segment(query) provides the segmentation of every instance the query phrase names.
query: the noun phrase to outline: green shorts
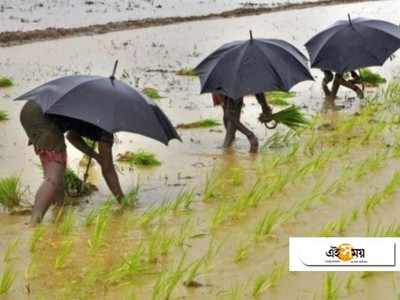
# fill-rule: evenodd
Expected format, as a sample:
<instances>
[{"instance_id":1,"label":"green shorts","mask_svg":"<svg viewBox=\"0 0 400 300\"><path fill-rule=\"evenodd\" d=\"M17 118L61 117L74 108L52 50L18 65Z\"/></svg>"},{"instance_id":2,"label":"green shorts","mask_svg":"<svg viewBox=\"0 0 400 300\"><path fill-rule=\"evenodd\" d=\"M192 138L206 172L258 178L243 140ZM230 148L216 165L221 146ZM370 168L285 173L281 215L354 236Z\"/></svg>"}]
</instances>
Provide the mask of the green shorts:
<instances>
[{"instance_id":1,"label":"green shorts","mask_svg":"<svg viewBox=\"0 0 400 300\"><path fill-rule=\"evenodd\" d=\"M28 101L24 106L21 111L20 116L20 120L23 127L29 139L29 144L33 144L36 151L41 150L46 150L50 151L63 152L66 150L66 146L63 132L59 128L56 123L49 118L43 113L41 108L36 102L32 101Z\"/></svg>"}]
</instances>

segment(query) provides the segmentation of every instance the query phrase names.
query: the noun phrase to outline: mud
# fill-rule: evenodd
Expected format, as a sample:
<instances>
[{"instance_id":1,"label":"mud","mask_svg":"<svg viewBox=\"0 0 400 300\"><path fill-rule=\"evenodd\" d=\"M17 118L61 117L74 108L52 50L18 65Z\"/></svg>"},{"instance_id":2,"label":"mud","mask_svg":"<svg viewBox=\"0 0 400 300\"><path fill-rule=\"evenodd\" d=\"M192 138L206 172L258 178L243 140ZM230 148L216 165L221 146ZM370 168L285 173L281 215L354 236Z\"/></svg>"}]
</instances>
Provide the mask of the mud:
<instances>
[{"instance_id":1,"label":"mud","mask_svg":"<svg viewBox=\"0 0 400 300\"><path fill-rule=\"evenodd\" d=\"M49 28L41 30L23 31L8 31L0 33L0 47L5 47L13 45L19 45L38 41L58 39L77 36L94 35L124 30L128 30L166 25L197 21L210 20L221 18L230 18L255 15L289 10L304 9L312 7L342 4L347 4L357 2L364 2L369 0L325 0L318 2L308 2L283 4L276 7L244 8L240 8L220 13L213 13L205 15L182 17L149 18L138 20L130 20L126 21L110 22L106 24L100 24L80 27L78 28Z\"/></svg>"}]
</instances>

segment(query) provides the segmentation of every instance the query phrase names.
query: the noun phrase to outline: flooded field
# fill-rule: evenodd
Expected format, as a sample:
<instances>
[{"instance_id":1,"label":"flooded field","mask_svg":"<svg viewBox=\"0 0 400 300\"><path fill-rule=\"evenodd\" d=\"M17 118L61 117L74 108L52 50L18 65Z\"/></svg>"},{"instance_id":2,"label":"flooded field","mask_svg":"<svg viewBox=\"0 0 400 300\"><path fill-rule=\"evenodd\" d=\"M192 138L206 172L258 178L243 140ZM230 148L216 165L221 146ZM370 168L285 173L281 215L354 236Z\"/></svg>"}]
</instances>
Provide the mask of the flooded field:
<instances>
[{"instance_id":1,"label":"flooded field","mask_svg":"<svg viewBox=\"0 0 400 300\"><path fill-rule=\"evenodd\" d=\"M391 83L367 90L368 98L359 102L347 91L342 89L337 110L325 112L321 88L321 74L313 69L316 81L303 83L294 88L295 98L288 100L302 107L311 121L310 126L296 134L281 127L268 131L256 120L260 110L254 98L246 98L243 118L266 146L259 155L249 155L247 140L239 134L232 150L221 149L224 134L223 127L179 130L184 143L174 141L167 147L143 137L126 133L118 134L118 143L114 148L115 156L126 151L146 150L155 153L162 165L151 167L130 167L123 163L117 163L124 192L140 187L136 207L121 209L111 198L96 164L91 171L90 181L98 186L99 191L81 200L80 204L66 208L62 214L48 213L42 226L32 228L27 225L29 216L0 213L0 291L12 283L4 299L325 299L397 299L400 292L399 276L395 273L288 273L288 237L296 236L399 236L400 225L398 221L400 176L400 131L398 115L400 108L399 58L395 58L376 70ZM22 103L11 101L18 95L52 78L77 73L110 76L115 58L121 61L117 76L139 89L156 88L160 96L159 104L175 125L210 118L221 119L221 109L213 106L209 95L200 95L198 78L176 75L177 70L193 67L215 48L228 41L247 38L249 28L258 37L283 38L304 50L303 45L313 34L347 15L379 18L398 23L396 11L400 9L399 1L380 1L280 12L249 17L207 21L109 33L100 36L82 37L0 48L0 74L13 78L14 86L0 89L0 110L8 113L9 120L0 122L0 178L13 175L20 176L26 200L30 202L41 180L39 161L27 141L19 122L19 113ZM82 175L81 155L68 145L69 166Z\"/></svg>"}]
</instances>

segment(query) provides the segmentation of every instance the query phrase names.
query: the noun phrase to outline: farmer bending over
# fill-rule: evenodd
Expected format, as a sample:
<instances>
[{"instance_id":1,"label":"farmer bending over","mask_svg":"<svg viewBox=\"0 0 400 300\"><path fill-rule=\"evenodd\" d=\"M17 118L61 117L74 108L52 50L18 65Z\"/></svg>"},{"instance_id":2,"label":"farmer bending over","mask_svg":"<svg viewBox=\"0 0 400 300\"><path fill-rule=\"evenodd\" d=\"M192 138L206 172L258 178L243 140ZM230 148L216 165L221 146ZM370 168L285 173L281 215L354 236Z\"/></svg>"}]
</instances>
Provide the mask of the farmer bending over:
<instances>
[{"instance_id":1,"label":"farmer bending over","mask_svg":"<svg viewBox=\"0 0 400 300\"><path fill-rule=\"evenodd\" d=\"M258 152L258 146L259 148L258 140L254 133L245 126L240 120L242 107L243 107L243 97L235 100L226 96L216 93L212 94L214 106L221 105L223 110L223 120L226 131L226 134L223 146L225 148L229 148L232 144L235 139L236 133L238 131L245 135L249 141L250 145L250 152L254 153ZM271 121L272 110L267 103L264 93L260 93L255 95L258 102L262 108L262 112L259 119L262 122L267 122Z\"/></svg>"},{"instance_id":2,"label":"farmer bending over","mask_svg":"<svg viewBox=\"0 0 400 300\"><path fill-rule=\"evenodd\" d=\"M361 78L355 71L351 71L349 75L351 79L345 79L347 74L337 73L335 75L330 71L324 69L324 77L322 81L322 87L326 97L332 101L336 99L339 88L342 86L346 87L354 91L360 99L364 99L364 94L362 89L357 85L362 83ZM332 89L330 90L327 85L333 80Z\"/></svg>"},{"instance_id":3,"label":"farmer bending over","mask_svg":"<svg viewBox=\"0 0 400 300\"><path fill-rule=\"evenodd\" d=\"M99 134L99 129L93 126L97 131L95 136L87 136L99 139L99 153L97 153L87 146L82 145L82 139L78 131L74 131L70 123L70 128L66 128L59 123L63 117L57 117L44 114L40 106L35 101L28 101L21 110L20 119L22 125L29 139L29 145L33 144L36 153L40 159L44 174L44 179L36 194L31 219L31 224L36 224L40 222L51 204L63 205L64 201L64 172L66 167L67 159L66 147L64 133L68 130L72 130L68 134L70 140L79 149L86 154L92 157L101 165L102 171L109 187L117 199L120 199L123 195L115 169L112 160L111 150L112 144L112 138L106 134Z\"/></svg>"}]
</instances>

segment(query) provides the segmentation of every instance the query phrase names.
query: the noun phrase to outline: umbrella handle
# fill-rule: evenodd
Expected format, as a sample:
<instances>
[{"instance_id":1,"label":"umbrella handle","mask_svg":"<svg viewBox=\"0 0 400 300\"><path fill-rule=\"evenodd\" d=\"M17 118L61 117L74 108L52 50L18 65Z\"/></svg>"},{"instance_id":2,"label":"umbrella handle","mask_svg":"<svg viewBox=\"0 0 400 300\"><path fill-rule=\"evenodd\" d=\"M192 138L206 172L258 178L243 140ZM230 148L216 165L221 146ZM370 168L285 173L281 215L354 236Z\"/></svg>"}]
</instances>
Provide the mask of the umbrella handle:
<instances>
[{"instance_id":1,"label":"umbrella handle","mask_svg":"<svg viewBox=\"0 0 400 300\"><path fill-rule=\"evenodd\" d=\"M115 80L115 76L118 65L118 60L116 60L114 66L112 74L110 77L111 80Z\"/></svg>"}]
</instances>

